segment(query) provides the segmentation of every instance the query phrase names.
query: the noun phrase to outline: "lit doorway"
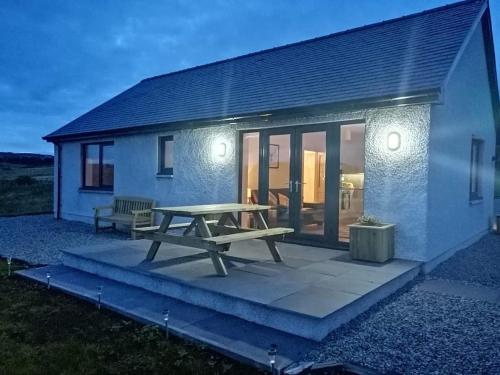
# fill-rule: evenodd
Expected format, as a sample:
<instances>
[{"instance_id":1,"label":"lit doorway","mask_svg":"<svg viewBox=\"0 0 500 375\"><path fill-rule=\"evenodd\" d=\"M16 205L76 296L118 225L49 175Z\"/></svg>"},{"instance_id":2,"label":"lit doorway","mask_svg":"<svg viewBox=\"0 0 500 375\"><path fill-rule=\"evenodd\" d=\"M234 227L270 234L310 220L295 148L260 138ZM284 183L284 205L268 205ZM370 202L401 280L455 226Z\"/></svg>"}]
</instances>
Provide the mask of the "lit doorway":
<instances>
[{"instance_id":1,"label":"lit doorway","mask_svg":"<svg viewBox=\"0 0 500 375\"><path fill-rule=\"evenodd\" d=\"M241 168L240 195L242 203L265 204L271 206L268 212L268 222L271 227L292 227L295 231L289 239L293 241L334 247L349 241L348 225L354 222L363 212L364 170L364 124L328 124L326 125L302 126L290 128L279 128L245 132L241 133ZM242 215L243 225L253 226L251 217Z\"/></svg>"}]
</instances>

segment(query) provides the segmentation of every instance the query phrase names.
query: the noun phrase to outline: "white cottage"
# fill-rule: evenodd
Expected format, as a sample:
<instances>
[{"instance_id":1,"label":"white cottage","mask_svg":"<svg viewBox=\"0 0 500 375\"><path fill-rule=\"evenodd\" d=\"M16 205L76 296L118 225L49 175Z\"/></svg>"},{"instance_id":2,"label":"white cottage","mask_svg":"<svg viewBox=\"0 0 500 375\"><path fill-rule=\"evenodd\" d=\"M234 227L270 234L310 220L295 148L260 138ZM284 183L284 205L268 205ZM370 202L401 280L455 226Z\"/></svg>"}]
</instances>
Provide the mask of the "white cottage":
<instances>
[{"instance_id":1,"label":"white cottage","mask_svg":"<svg viewBox=\"0 0 500 375\"><path fill-rule=\"evenodd\" d=\"M272 206L267 217L271 225L293 227L296 232L287 241L329 248L346 248L349 240L348 225L364 214L374 215L384 221L396 224L396 257L435 263L487 233L492 226L494 194L495 126L498 122L498 91L488 1L471 0L404 17L146 79L45 137L55 145L56 162L54 212L58 218L91 222L94 206L110 203L113 194L152 197L162 206L233 202L260 203Z\"/></svg>"}]
</instances>

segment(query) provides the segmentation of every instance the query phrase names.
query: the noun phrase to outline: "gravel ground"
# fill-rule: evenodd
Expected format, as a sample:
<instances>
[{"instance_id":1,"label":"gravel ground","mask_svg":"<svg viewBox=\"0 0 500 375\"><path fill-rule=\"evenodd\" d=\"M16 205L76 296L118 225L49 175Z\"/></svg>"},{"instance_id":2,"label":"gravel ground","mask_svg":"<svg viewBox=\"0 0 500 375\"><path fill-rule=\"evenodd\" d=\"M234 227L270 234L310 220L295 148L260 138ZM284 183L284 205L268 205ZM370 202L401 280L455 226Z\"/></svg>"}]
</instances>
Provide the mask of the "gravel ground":
<instances>
[{"instance_id":1,"label":"gravel ground","mask_svg":"<svg viewBox=\"0 0 500 375\"><path fill-rule=\"evenodd\" d=\"M484 237L479 241L468 248L457 253L451 258L445 262L441 263L429 276L432 278L438 278L455 280L492 287L500 288L500 235L491 234Z\"/></svg>"},{"instance_id":2,"label":"gravel ground","mask_svg":"<svg viewBox=\"0 0 500 375\"><path fill-rule=\"evenodd\" d=\"M60 250L83 245L101 244L107 242L111 239L125 239L129 236L123 233L106 231L95 235L93 226L88 224L63 220L57 221L50 215L38 215L34 216L23 216L8 218L0 218L0 256L9 256L35 264L49 264L58 263L60 258Z\"/></svg>"},{"instance_id":3,"label":"gravel ground","mask_svg":"<svg viewBox=\"0 0 500 375\"><path fill-rule=\"evenodd\" d=\"M405 374L500 374L500 305L471 299L421 290L418 285L425 280L421 277L399 292L378 304L351 322L335 331L315 350L307 355L304 360L344 362L357 363L377 370L383 373L390 372ZM437 278L448 279L478 286L500 287L500 236L488 235L476 244L458 253L433 271L427 278Z\"/></svg>"}]
</instances>

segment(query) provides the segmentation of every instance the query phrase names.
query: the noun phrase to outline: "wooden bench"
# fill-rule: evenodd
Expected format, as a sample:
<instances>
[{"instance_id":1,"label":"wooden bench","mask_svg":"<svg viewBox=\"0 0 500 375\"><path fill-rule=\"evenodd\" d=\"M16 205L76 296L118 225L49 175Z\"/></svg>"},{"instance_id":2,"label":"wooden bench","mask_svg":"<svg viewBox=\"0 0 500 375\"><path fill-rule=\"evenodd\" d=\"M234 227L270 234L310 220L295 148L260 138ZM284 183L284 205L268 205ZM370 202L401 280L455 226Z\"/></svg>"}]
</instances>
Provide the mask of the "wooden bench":
<instances>
[{"instance_id":1,"label":"wooden bench","mask_svg":"<svg viewBox=\"0 0 500 375\"><path fill-rule=\"evenodd\" d=\"M152 226L154 223L154 216L152 210L155 205L155 201L151 199L137 197L117 196L113 198L113 202L111 205L95 207L94 210L94 218L96 234L99 230L99 223L100 221L112 223L112 228L115 229L117 224L130 226L132 239L136 239L136 233L134 230L139 227ZM101 213L105 210L111 211L111 214L107 215Z\"/></svg>"}]
</instances>

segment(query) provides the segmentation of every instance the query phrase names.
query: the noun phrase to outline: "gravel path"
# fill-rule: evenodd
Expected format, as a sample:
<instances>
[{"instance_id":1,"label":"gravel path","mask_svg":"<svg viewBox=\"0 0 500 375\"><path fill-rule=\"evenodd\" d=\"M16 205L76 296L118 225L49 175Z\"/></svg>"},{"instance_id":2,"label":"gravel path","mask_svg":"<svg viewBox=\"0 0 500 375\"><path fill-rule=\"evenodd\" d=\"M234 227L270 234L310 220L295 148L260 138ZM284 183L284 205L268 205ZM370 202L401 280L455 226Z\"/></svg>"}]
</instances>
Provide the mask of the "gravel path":
<instances>
[{"instance_id":1,"label":"gravel path","mask_svg":"<svg viewBox=\"0 0 500 375\"><path fill-rule=\"evenodd\" d=\"M421 278L334 332L315 350L306 356L305 360L345 362L357 363L383 372L393 372L405 374L500 374L500 304L482 301L469 296L465 297L430 291L420 287L426 279L446 279L466 285L473 285L500 289L500 236L488 235L476 244L458 253L435 269L431 274Z\"/></svg>"},{"instance_id":2,"label":"gravel path","mask_svg":"<svg viewBox=\"0 0 500 375\"><path fill-rule=\"evenodd\" d=\"M50 215L38 215L34 216L22 216L10 218L0 218L0 256L9 256L35 264L49 264L58 263L60 258L60 250L83 245L101 244L113 239L127 239L128 235L116 232L103 232L96 235L93 226L85 223L60 220L56 220Z\"/></svg>"}]
</instances>

